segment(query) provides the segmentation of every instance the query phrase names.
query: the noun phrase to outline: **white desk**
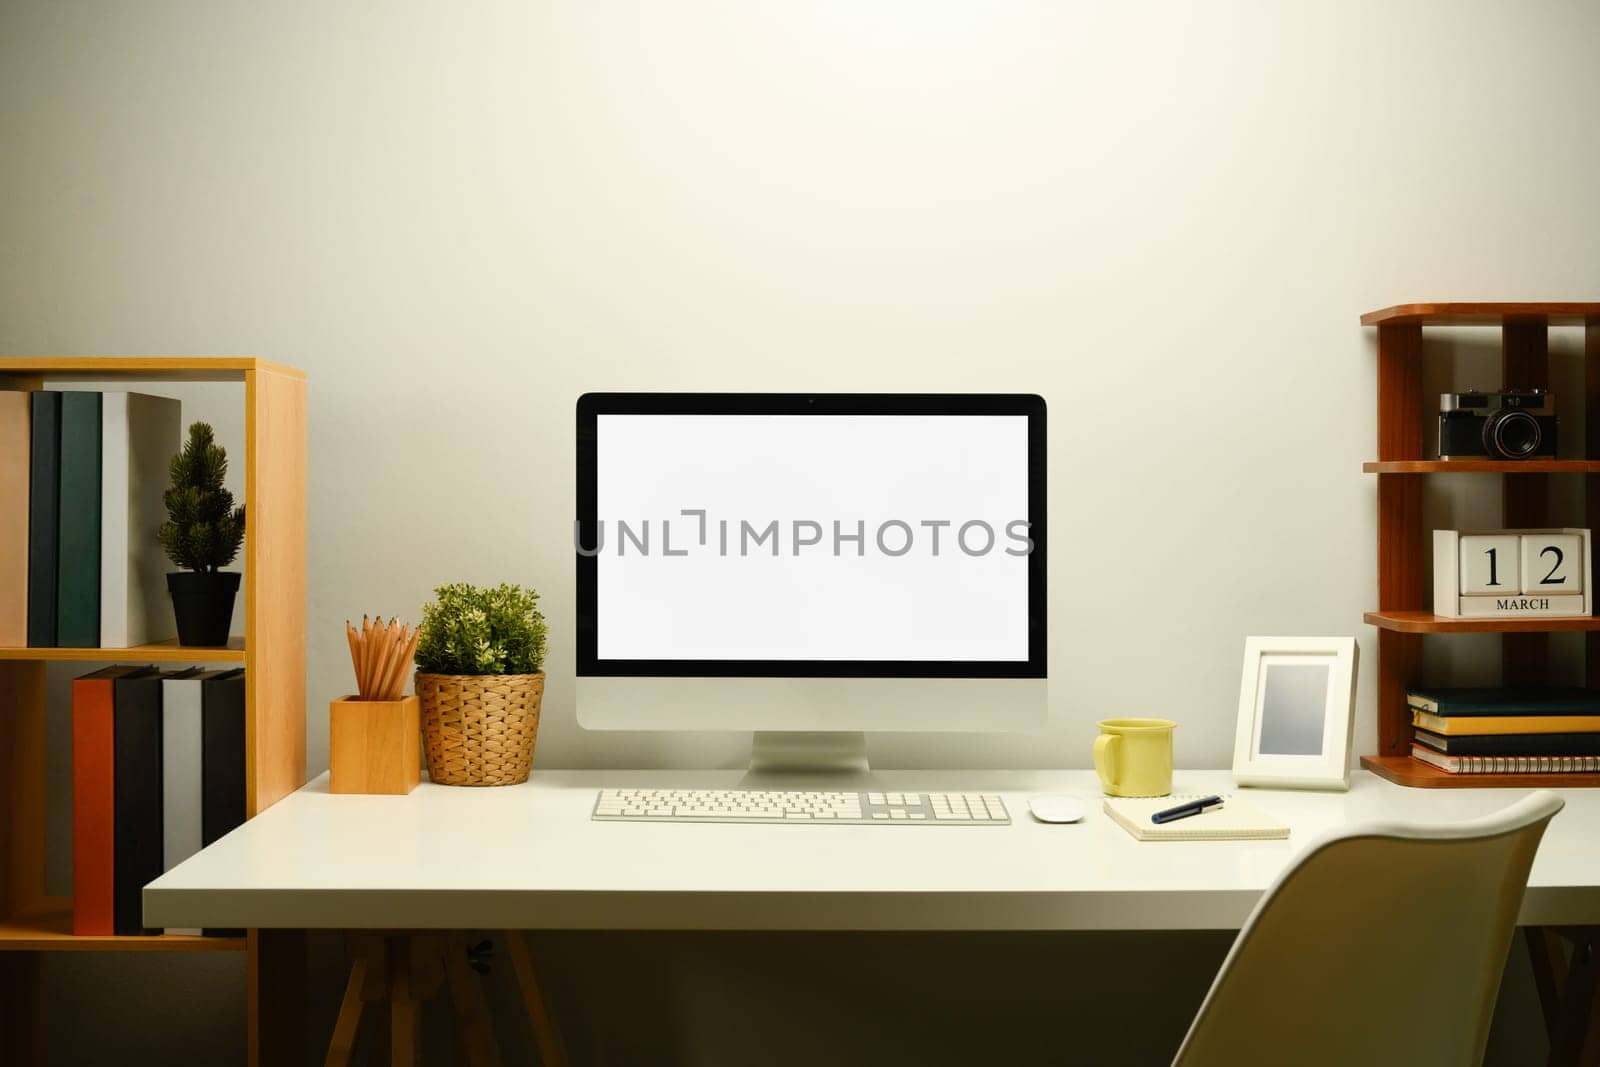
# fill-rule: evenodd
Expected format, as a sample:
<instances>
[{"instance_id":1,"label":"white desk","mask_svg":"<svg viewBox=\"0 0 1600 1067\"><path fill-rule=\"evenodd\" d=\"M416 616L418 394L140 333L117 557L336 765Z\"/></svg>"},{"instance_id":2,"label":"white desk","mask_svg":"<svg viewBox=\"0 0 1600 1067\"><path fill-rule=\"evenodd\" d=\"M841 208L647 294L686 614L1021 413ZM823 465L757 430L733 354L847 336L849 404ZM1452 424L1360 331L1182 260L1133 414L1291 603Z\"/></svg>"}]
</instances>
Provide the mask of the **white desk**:
<instances>
[{"instance_id":1,"label":"white desk","mask_svg":"<svg viewBox=\"0 0 1600 1067\"><path fill-rule=\"evenodd\" d=\"M1253 802L1293 827L1287 842L1139 843L1098 810L1099 785L1092 772L906 771L877 776L889 789L1000 791L1015 821L1010 827L729 825L594 823L588 817L600 786L731 787L738 771L540 771L524 786L474 789L422 785L407 797L332 796L321 777L144 889L146 925L339 929L1048 930L1237 928L1284 865L1324 829L1369 820L1458 820L1509 804L1521 790L1407 790L1358 771L1349 794L1250 790ZM1519 921L1526 925L1600 925L1600 790L1574 789L1543 839ZM1089 819L1077 825L1038 825L1026 811L1030 793L1071 792L1095 803ZM1231 792L1227 772L1178 772L1174 786L1181 792Z\"/></svg>"}]
</instances>

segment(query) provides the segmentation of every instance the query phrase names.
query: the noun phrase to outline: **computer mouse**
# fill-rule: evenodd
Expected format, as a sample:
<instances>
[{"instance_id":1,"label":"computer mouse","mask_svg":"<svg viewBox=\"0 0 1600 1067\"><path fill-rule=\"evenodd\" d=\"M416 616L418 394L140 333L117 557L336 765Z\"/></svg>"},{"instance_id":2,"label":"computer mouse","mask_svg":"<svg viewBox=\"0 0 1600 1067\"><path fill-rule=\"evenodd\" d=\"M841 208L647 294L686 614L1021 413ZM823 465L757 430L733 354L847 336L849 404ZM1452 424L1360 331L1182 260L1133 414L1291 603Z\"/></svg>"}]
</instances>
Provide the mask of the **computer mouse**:
<instances>
[{"instance_id":1,"label":"computer mouse","mask_svg":"<svg viewBox=\"0 0 1600 1067\"><path fill-rule=\"evenodd\" d=\"M1047 823L1074 823L1082 820L1087 814L1087 806L1080 800L1074 797L1065 795L1039 795L1029 799L1029 809L1037 820Z\"/></svg>"}]
</instances>

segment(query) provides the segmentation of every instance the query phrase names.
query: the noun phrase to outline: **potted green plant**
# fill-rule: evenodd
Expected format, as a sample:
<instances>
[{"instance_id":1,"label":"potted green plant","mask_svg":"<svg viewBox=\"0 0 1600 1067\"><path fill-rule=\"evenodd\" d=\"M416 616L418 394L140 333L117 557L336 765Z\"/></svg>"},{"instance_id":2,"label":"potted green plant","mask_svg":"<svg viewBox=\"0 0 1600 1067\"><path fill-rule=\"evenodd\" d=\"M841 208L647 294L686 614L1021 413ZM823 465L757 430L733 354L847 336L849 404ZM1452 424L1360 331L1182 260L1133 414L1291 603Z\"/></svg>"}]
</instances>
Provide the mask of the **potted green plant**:
<instances>
[{"instance_id":1,"label":"potted green plant","mask_svg":"<svg viewBox=\"0 0 1600 1067\"><path fill-rule=\"evenodd\" d=\"M169 462L170 487L163 496L168 518L158 531L159 542L173 564L186 570L166 575L172 599L181 646L221 646L226 644L241 574L219 570L236 559L245 534L245 508L235 507L233 494L223 486L227 468L226 451L216 443L212 426L198 421L190 426L187 443Z\"/></svg>"},{"instance_id":2,"label":"potted green plant","mask_svg":"<svg viewBox=\"0 0 1600 1067\"><path fill-rule=\"evenodd\" d=\"M437 587L434 602L425 606L416 649L416 693L421 702L423 740L431 780L442 784L480 786L514 784L526 781L531 768L545 677L542 668L546 643L546 623L537 606L539 593L506 583L492 588L460 583Z\"/></svg>"}]
</instances>

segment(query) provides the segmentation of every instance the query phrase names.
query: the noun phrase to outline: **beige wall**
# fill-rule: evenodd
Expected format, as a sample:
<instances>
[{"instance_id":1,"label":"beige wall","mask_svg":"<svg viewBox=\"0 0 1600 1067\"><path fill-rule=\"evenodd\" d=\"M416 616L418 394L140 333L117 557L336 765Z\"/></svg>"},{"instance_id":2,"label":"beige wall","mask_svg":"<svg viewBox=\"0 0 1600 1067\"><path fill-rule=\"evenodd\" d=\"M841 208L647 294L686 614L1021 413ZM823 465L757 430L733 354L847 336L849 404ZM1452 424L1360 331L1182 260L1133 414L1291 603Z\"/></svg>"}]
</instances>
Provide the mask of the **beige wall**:
<instances>
[{"instance_id":1,"label":"beige wall","mask_svg":"<svg viewBox=\"0 0 1600 1067\"><path fill-rule=\"evenodd\" d=\"M1373 484L1358 468L1372 450L1373 342L1358 313L1402 299L1584 297L1600 292L1600 139L1600 79L1593 62L1600 12L1593 4L566 3L10 4L1 12L0 349L12 352L253 353L298 364L310 373L310 749L313 768L326 761L324 700L349 688L340 621L368 610L414 615L434 583L515 579L544 590L554 638L540 758L546 766L742 759L744 740L586 736L574 724L572 690L572 400L585 389L1038 390L1052 405L1052 727L1046 738L877 738L881 763L1083 764L1096 717L1134 710L1178 717L1181 762L1217 766L1229 758L1242 636L1253 633L1357 633L1372 654ZM1371 740L1371 684L1363 684L1360 738Z\"/></svg>"},{"instance_id":2,"label":"beige wall","mask_svg":"<svg viewBox=\"0 0 1600 1067\"><path fill-rule=\"evenodd\" d=\"M0 4L0 350L9 353L251 353L295 364L310 374L309 750L313 770L326 762L325 700L349 689L341 620L368 611L412 616L437 582L515 580L541 588L552 624L551 675L538 761L547 766L743 761L743 737L593 736L575 726L572 693L572 401L587 389L1029 390L1051 403L1051 727L1043 738L875 738L880 764L1084 765L1094 719L1116 711L1177 717L1179 762L1196 767L1229 760L1242 637L1262 633L1356 633L1366 653L1357 748L1371 749L1373 637L1359 617L1374 601L1374 486L1358 467L1373 452L1373 337L1356 324L1360 311L1404 300L1594 298L1600 291L1599 6L1578 2L1073 3L777 2L24 2ZM1493 360L1482 340L1459 342L1459 374ZM1438 651L1481 671L1482 643ZM1430 505L1447 518L1475 507L1437 494Z\"/></svg>"}]
</instances>

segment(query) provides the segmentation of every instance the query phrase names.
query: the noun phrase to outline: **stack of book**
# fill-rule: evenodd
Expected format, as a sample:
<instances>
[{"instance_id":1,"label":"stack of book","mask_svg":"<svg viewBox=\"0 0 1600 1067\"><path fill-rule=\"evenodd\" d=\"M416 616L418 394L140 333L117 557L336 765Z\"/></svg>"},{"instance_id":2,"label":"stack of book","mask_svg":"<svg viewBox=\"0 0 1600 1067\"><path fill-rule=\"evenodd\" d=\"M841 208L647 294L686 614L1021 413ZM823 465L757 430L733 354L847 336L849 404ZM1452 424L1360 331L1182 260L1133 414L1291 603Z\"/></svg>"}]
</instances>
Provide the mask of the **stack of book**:
<instances>
[{"instance_id":1,"label":"stack of book","mask_svg":"<svg viewBox=\"0 0 1600 1067\"><path fill-rule=\"evenodd\" d=\"M1414 729L1412 757L1454 774L1600 772L1600 691L1556 688L1475 688L1471 689L1418 689L1407 694Z\"/></svg>"},{"instance_id":2,"label":"stack of book","mask_svg":"<svg viewBox=\"0 0 1600 1067\"><path fill-rule=\"evenodd\" d=\"M124 647L164 640L174 635L173 614L164 588L166 567L157 541L168 463L181 444L181 412L178 400L131 392L0 392L0 646L63 647Z\"/></svg>"},{"instance_id":3,"label":"stack of book","mask_svg":"<svg viewBox=\"0 0 1600 1067\"><path fill-rule=\"evenodd\" d=\"M143 928L141 891L145 884L241 824L245 817L245 690L243 669L160 671L153 667L111 666L75 679L72 688L74 932L81 935L161 933Z\"/></svg>"}]
</instances>

